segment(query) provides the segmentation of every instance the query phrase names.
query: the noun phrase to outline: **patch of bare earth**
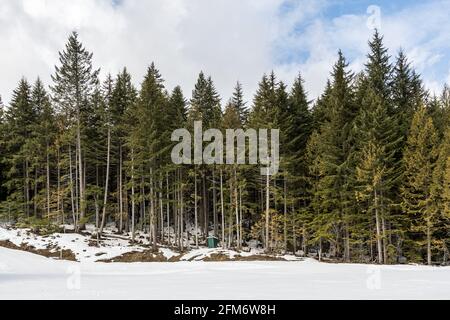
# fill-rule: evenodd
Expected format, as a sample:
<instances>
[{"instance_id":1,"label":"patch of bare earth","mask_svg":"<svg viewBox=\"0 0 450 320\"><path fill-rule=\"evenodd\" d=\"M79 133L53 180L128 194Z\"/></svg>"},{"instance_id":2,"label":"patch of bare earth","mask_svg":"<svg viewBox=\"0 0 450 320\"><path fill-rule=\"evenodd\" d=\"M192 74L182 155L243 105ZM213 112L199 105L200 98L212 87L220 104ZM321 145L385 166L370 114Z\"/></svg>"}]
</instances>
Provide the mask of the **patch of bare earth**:
<instances>
[{"instance_id":1,"label":"patch of bare earth","mask_svg":"<svg viewBox=\"0 0 450 320\"><path fill-rule=\"evenodd\" d=\"M234 261L287 261L284 259L279 257L264 255L254 255L246 256L236 255L232 258L229 256L224 254L218 253L214 253L209 256L204 258L203 261L210 262Z\"/></svg>"},{"instance_id":2,"label":"patch of bare earth","mask_svg":"<svg viewBox=\"0 0 450 320\"><path fill-rule=\"evenodd\" d=\"M119 262L123 263L146 262L174 262L179 261L179 257L175 256L169 259L168 259L160 252L156 253L150 250L145 250L147 251L139 252L135 251L126 253L120 256L109 259L98 260L98 262L110 263Z\"/></svg>"},{"instance_id":3,"label":"patch of bare earth","mask_svg":"<svg viewBox=\"0 0 450 320\"><path fill-rule=\"evenodd\" d=\"M49 246L45 249L37 249L34 247L23 243L19 246L13 243L8 240L3 240L5 241L0 241L0 247L4 247L10 249L23 251L28 252L39 255L49 258L55 258L63 260L73 261L77 261L75 254L70 250L66 249L62 250L60 248L53 246Z\"/></svg>"}]
</instances>

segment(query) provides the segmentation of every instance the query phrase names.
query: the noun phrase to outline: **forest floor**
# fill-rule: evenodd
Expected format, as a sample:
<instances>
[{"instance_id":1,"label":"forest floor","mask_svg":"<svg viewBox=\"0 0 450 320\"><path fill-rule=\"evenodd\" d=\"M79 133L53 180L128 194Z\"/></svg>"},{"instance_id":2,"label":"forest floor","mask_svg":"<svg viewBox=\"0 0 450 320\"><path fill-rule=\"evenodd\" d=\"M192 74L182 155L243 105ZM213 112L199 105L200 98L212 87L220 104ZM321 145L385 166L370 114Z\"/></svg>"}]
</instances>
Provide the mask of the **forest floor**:
<instances>
[{"instance_id":1,"label":"forest floor","mask_svg":"<svg viewBox=\"0 0 450 320\"><path fill-rule=\"evenodd\" d=\"M369 265L320 263L312 259L287 263L278 261L228 261L224 262L182 261L175 263L96 263L89 260L78 262L52 259L22 251L0 248L0 299L151 299L160 300L193 299L222 299L227 300L276 299L450 299L450 267L404 266L377 266Z\"/></svg>"}]
</instances>

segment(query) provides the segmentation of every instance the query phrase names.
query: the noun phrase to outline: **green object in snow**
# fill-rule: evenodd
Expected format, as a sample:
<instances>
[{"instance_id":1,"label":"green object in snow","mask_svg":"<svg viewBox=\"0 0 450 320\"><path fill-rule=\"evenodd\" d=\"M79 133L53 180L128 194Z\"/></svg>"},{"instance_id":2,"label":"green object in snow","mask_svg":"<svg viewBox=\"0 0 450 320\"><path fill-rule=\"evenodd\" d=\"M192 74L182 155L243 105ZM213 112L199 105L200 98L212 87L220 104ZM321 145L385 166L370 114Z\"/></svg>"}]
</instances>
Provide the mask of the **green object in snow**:
<instances>
[{"instance_id":1,"label":"green object in snow","mask_svg":"<svg viewBox=\"0 0 450 320\"><path fill-rule=\"evenodd\" d=\"M207 238L207 244L208 248L217 248L219 243L219 242L218 238L214 236L211 236Z\"/></svg>"}]
</instances>

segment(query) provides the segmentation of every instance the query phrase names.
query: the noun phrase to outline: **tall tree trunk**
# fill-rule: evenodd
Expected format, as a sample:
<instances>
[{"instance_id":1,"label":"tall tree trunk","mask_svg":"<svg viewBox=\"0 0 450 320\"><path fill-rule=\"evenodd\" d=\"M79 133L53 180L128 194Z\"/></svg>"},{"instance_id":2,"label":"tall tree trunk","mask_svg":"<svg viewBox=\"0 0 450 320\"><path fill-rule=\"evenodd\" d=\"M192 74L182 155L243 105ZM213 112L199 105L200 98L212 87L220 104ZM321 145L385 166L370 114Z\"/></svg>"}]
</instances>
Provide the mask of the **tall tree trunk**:
<instances>
[{"instance_id":1,"label":"tall tree trunk","mask_svg":"<svg viewBox=\"0 0 450 320\"><path fill-rule=\"evenodd\" d=\"M120 142L119 151L119 216L119 233L123 232L123 182L123 171L122 146Z\"/></svg>"},{"instance_id":2,"label":"tall tree trunk","mask_svg":"<svg viewBox=\"0 0 450 320\"><path fill-rule=\"evenodd\" d=\"M378 195L376 189L374 192L375 212L376 231L377 245L378 259L378 263L383 264L383 260L382 243L382 237L381 232L380 221L378 203Z\"/></svg>"},{"instance_id":3,"label":"tall tree trunk","mask_svg":"<svg viewBox=\"0 0 450 320\"><path fill-rule=\"evenodd\" d=\"M197 248L199 247L198 242L198 210L197 191L197 174L195 170L194 171L194 185L195 183L194 190L194 215L195 223L194 221L195 227L194 231L195 235L195 245Z\"/></svg>"},{"instance_id":4,"label":"tall tree trunk","mask_svg":"<svg viewBox=\"0 0 450 320\"><path fill-rule=\"evenodd\" d=\"M180 203L180 234L181 242L180 240L181 246L180 244L181 250L182 252L184 248L184 235L183 237L184 229L184 198L183 179L183 175L181 169L180 171ZM187 232L187 242L189 245L189 237Z\"/></svg>"},{"instance_id":5,"label":"tall tree trunk","mask_svg":"<svg viewBox=\"0 0 450 320\"><path fill-rule=\"evenodd\" d=\"M46 150L46 185L47 211L47 216L49 220L50 218L50 170L49 151L49 146L47 141Z\"/></svg>"},{"instance_id":6,"label":"tall tree trunk","mask_svg":"<svg viewBox=\"0 0 450 320\"><path fill-rule=\"evenodd\" d=\"M163 199L163 195L162 191L163 189L163 185L162 174L160 173L159 179L160 177L159 185L160 189L159 196L160 216L160 238L163 242L165 237L164 230L164 216Z\"/></svg>"},{"instance_id":7,"label":"tall tree trunk","mask_svg":"<svg viewBox=\"0 0 450 320\"><path fill-rule=\"evenodd\" d=\"M166 202L167 200L166 206L166 210L167 228L167 244L170 245L170 238L171 234L170 229L170 203L169 184L169 174L170 173L166 172Z\"/></svg>"},{"instance_id":8,"label":"tall tree trunk","mask_svg":"<svg viewBox=\"0 0 450 320\"><path fill-rule=\"evenodd\" d=\"M218 222L217 209L217 200L215 175L215 168L213 167L212 177L213 181L212 180L213 192L213 217L214 229L213 227L214 232L214 236L218 237L217 236L218 230L218 225L217 227Z\"/></svg>"},{"instance_id":9,"label":"tall tree trunk","mask_svg":"<svg viewBox=\"0 0 450 320\"><path fill-rule=\"evenodd\" d=\"M432 260L431 243L431 231L430 222L427 221L427 263L428 265L432 265Z\"/></svg>"},{"instance_id":10,"label":"tall tree trunk","mask_svg":"<svg viewBox=\"0 0 450 320\"><path fill-rule=\"evenodd\" d=\"M270 200L270 181L268 173L266 176L266 203L265 222L265 250L266 252L270 251L269 242L269 220Z\"/></svg>"},{"instance_id":11,"label":"tall tree trunk","mask_svg":"<svg viewBox=\"0 0 450 320\"><path fill-rule=\"evenodd\" d=\"M110 159L111 139L111 130L112 129L108 128L107 147L107 160L106 173L105 184L104 197L103 208L101 224L99 233L101 238L106 219L106 211L108 195L109 179L110 163Z\"/></svg>"},{"instance_id":12,"label":"tall tree trunk","mask_svg":"<svg viewBox=\"0 0 450 320\"><path fill-rule=\"evenodd\" d=\"M234 177L235 181L234 188L235 200L235 204L236 224L236 235L237 249L240 250L241 248L241 243L239 242L240 238L240 233L239 224L240 226L239 217L239 213L238 198L237 173L236 166L234 169Z\"/></svg>"},{"instance_id":13,"label":"tall tree trunk","mask_svg":"<svg viewBox=\"0 0 450 320\"><path fill-rule=\"evenodd\" d=\"M243 188L239 187L239 231L239 242L240 246L242 245L243 237L243 218L242 201L242 189Z\"/></svg>"},{"instance_id":14,"label":"tall tree trunk","mask_svg":"<svg viewBox=\"0 0 450 320\"><path fill-rule=\"evenodd\" d=\"M221 167L220 172L220 194L221 208L222 230L222 245L225 249L226 248L225 237L225 223L224 204L223 185L223 171Z\"/></svg>"},{"instance_id":15,"label":"tall tree trunk","mask_svg":"<svg viewBox=\"0 0 450 320\"><path fill-rule=\"evenodd\" d=\"M69 180L70 186L71 200L72 216L73 214L74 228L75 232L78 232L78 219L77 213L75 210L75 203L74 188L73 173L72 158L71 151L71 147L69 144Z\"/></svg>"},{"instance_id":16,"label":"tall tree trunk","mask_svg":"<svg viewBox=\"0 0 450 320\"><path fill-rule=\"evenodd\" d=\"M77 125L77 139L78 159L78 163L79 185L79 190L80 206L79 211L80 209L80 220L82 221L79 227L82 231L85 227L84 219L85 215L85 206L84 187L83 180L84 182L83 165L82 157L81 136L81 132L80 117L78 114Z\"/></svg>"},{"instance_id":17,"label":"tall tree trunk","mask_svg":"<svg viewBox=\"0 0 450 320\"><path fill-rule=\"evenodd\" d=\"M286 175L284 175L284 198L283 196L284 204L283 212L284 216L284 224L283 228L284 234L284 250L286 253L287 249L287 186Z\"/></svg>"},{"instance_id":18,"label":"tall tree trunk","mask_svg":"<svg viewBox=\"0 0 450 320\"><path fill-rule=\"evenodd\" d=\"M383 252L383 260L386 265L388 262L387 242L387 238L386 223L385 218L382 216L381 215L382 232L383 242L382 240Z\"/></svg>"},{"instance_id":19,"label":"tall tree trunk","mask_svg":"<svg viewBox=\"0 0 450 320\"><path fill-rule=\"evenodd\" d=\"M134 183L135 185L134 176L134 151L132 148L131 153L131 214L131 226L132 240L133 244L135 240L135 190Z\"/></svg>"}]
</instances>

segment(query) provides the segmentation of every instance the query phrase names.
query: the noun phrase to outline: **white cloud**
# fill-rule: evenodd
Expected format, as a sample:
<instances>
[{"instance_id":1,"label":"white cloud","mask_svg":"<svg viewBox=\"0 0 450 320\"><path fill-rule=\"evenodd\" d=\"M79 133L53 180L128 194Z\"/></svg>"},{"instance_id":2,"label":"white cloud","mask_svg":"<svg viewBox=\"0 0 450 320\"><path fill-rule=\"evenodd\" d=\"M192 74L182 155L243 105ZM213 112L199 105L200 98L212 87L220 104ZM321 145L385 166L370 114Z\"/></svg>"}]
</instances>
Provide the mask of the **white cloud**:
<instances>
[{"instance_id":1,"label":"white cloud","mask_svg":"<svg viewBox=\"0 0 450 320\"><path fill-rule=\"evenodd\" d=\"M68 34L74 29L79 31L81 39L87 48L94 53L95 67L101 67L103 76L109 72L115 75L124 65L131 71L136 85L140 83L148 65L154 60L165 79L169 90L180 83L186 95L190 95L200 69L212 76L223 99L228 99L237 80L244 84L248 101L252 98L262 74L274 69L282 80L290 84L300 70L303 74L311 98L316 98L322 90L336 57L337 50L341 47L355 71L362 70L367 52L367 42L372 32L367 26L368 13L342 15L330 19L320 13L328 6L327 1L287 0L151 0L122 0L120 6L112 6L112 0L3 0L0 9L0 92L5 102L9 100L11 92L23 74L32 82L39 74L48 85L58 59L58 51L62 50ZM381 12L381 31L386 35L386 44L393 56L402 46L432 89L439 90L439 84L446 80L449 65L440 73L436 66L444 63L450 51L450 23L447 17L450 7L449 2L434 2L414 6L392 14ZM297 54L301 57L285 61L278 58Z\"/></svg>"}]
</instances>

